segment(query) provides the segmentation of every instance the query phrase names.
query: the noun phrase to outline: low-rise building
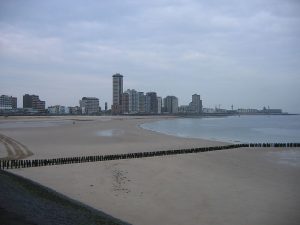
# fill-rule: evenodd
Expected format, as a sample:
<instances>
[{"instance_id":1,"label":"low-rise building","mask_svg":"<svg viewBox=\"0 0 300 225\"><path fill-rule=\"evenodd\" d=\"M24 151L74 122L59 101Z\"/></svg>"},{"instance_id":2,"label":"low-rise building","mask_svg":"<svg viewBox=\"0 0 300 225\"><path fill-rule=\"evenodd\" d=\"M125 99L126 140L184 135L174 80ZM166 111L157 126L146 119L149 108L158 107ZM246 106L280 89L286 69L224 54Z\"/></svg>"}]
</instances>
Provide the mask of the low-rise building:
<instances>
[{"instance_id":1,"label":"low-rise building","mask_svg":"<svg viewBox=\"0 0 300 225\"><path fill-rule=\"evenodd\" d=\"M216 112L214 108L203 108L202 111L204 113L215 113Z\"/></svg>"},{"instance_id":2,"label":"low-rise building","mask_svg":"<svg viewBox=\"0 0 300 225\"><path fill-rule=\"evenodd\" d=\"M79 102L79 103L81 110L82 114L89 114L87 115L95 114L99 113L99 99L94 97L83 97Z\"/></svg>"},{"instance_id":3,"label":"low-rise building","mask_svg":"<svg viewBox=\"0 0 300 225\"><path fill-rule=\"evenodd\" d=\"M40 100L38 95L33 95L25 94L23 97L23 108L37 110L39 112L44 112L45 110L45 101L42 101Z\"/></svg>"},{"instance_id":4,"label":"low-rise building","mask_svg":"<svg viewBox=\"0 0 300 225\"><path fill-rule=\"evenodd\" d=\"M254 114L259 113L259 110L257 109L248 109L250 108L246 109L241 108L236 111L240 114Z\"/></svg>"},{"instance_id":5,"label":"low-rise building","mask_svg":"<svg viewBox=\"0 0 300 225\"><path fill-rule=\"evenodd\" d=\"M180 113L187 114L189 111L189 107L190 109L189 105L182 105L178 107L178 112Z\"/></svg>"},{"instance_id":6,"label":"low-rise building","mask_svg":"<svg viewBox=\"0 0 300 225\"><path fill-rule=\"evenodd\" d=\"M0 98L0 110L8 110L17 109L17 98L15 97L10 96L6 95L1 95Z\"/></svg>"},{"instance_id":7,"label":"low-rise building","mask_svg":"<svg viewBox=\"0 0 300 225\"><path fill-rule=\"evenodd\" d=\"M81 108L78 106L74 106L76 107L68 107L69 114L74 115L80 115L81 113Z\"/></svg>"},{"instance_id":8,"label":"low-rise building","mask_svg":"<svg viewBox=\"0 0 300 225\"><path fill-rule=\"evenodd\" d=\"M272 114L282 114L282 109L272 109L268 107L267 109L265 106L261 112L263 113Z\"/></svg>"},{"instance_id":9,"label":"low-rise building","mask_svg":"<svg viewBox=\"0 0 300 225\"><path fill-rule=\"evenodd\" d=\"M48 107L48 113L51 114L61 115L65 114L69 114L69 109L67 107L59 105L54 105L56 106L52 106Z\"/></svg>"}]
</instances>

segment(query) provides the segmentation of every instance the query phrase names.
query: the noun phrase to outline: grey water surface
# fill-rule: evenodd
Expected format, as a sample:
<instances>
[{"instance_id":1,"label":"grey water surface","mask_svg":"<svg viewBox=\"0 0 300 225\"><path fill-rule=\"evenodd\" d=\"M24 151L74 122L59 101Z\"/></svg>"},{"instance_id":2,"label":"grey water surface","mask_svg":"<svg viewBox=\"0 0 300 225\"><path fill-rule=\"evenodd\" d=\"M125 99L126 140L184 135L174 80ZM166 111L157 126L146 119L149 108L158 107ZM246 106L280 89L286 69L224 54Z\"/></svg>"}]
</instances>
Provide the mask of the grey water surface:
<instances>
[{"instance_id":1,"label":"grey water surface","mask_svg":"<svg viewBox=\"0 0 300 225\"><path fill-rule=\"evenodd\" d=\"M200 138L238 143L259 142L300 142L300 115L254 115L252 116L238 116L216 117L181 118L170 120L165 120L142 124L142 128L174 136L194 138Z\"/></svg>"}]
</instances>

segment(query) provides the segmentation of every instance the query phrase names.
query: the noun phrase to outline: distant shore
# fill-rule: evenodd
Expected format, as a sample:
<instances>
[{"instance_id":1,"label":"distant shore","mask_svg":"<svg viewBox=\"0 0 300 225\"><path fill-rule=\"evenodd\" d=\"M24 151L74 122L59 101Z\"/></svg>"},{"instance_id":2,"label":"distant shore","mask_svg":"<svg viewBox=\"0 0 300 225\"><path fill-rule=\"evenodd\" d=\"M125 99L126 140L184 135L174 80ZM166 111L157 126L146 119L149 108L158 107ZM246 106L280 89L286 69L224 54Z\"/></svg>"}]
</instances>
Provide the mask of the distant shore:
<instances>
[{"instance_id":1,"label":"distant shore","mask_svg":"<svg viewBox=\"0 0 300 225\"><path fill-rule=\"evenodd\" d=\"M89 116L98 117L104 116L108 117L112 116L113 117L162 117L209 117L230 116L235 116L252 115L256 116L265 115L279 115L277 116L284 115L300 115L299 113L267 113L263 112L255 113L249 113L225 112L203 113L199 114L187 113L165 114L129 114L113 115L109 114L89 115L83 115L77 114L79 115L65 114L49 114L45 113L37 114L31 114L1 113L0 111L0 120L2 116L2 118L15 117L25 117L23 118L30 117L39 117L43 118L60 117L91 117Z\"/></svg>"}]
</instances>

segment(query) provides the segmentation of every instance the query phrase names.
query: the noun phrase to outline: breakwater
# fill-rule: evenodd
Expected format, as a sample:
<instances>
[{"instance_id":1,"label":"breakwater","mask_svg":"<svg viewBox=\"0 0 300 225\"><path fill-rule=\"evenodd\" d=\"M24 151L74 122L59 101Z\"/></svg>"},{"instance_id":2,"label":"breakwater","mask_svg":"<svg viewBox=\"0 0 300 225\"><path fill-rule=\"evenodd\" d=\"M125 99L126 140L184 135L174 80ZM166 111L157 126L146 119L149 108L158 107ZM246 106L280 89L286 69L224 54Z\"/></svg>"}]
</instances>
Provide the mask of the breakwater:
<instances>
[{"instance_id":1,"label":"breakwater","mask_svg":"<svg viewBox=\"0 0 300 225\"><path fill-rule=\"evenodd\" d=\"M103 161L120 160L124 159L143 158L150 157L171 155L184 154L205 152L214 151L233 149L246 147L247 148L268 148L272 147L277 148L289 148L300 147L300 143L249 143L245 144L235 144L220 146L205 147L184 149L170 150L155 151L147 152L127 153L123 154L103 155L85 156L69 157L63 158L41 159L23 160L0 160L0 169L11 169L26 168L35 167L48 166L68 164L81 163Z\"/></svg>"}]
</instances>

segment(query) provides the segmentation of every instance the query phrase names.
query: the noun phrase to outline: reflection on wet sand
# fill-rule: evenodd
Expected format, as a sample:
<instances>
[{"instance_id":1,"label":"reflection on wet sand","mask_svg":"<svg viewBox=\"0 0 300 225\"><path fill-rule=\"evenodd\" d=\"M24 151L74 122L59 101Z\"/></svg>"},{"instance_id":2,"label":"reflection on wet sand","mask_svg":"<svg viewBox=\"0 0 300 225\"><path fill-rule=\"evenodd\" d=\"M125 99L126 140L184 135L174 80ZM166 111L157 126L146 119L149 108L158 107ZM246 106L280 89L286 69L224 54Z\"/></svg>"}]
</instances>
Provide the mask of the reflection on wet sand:
<instances>
[{"instance_id":1,"label":"reflection on wet sand","mask_svg":"<svg viewBox=\"0 0 300 225\"><path fill-rule=\"evenodd\" d=\"M109 137L120 136L124 133L124 131L119 129L112 129L108 130L102 130L97 132L97 136L105 137Z\"/></svg>"}]
</instances>

